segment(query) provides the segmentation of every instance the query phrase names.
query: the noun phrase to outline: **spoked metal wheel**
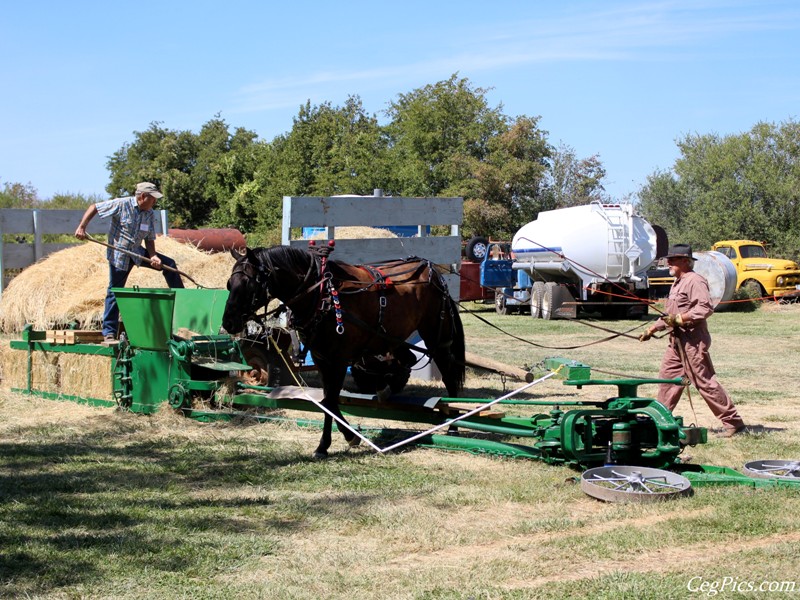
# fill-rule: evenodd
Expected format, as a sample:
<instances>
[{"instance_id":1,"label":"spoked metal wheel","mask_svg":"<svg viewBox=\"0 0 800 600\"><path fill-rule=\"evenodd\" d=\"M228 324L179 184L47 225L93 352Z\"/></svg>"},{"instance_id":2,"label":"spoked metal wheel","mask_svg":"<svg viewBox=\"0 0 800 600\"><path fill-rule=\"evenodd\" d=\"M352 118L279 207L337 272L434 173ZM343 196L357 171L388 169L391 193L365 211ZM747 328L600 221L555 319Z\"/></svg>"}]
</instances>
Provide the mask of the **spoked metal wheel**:
<instances>
[{"instance_id":1,"label":"spoked metal wheel","mask_svg":"<svg viewBox=\"0 0 800 600\"><path fill-rule=\"evenodd\" d=\"M594 468L586 471L581 475L581 488L586 494L601 500L611 502L655 502L691 494L691 485L689 480L682 476L668 471L658 469L634 466L611 466Z\"/></svg>"},{"instance_id":2,"label":"spoked metal wheel","mask_svg":"<svg viewBox=\"0 0 800 600\"><path fill-rule=\"evenodd\" d=\"M775 479L796 481L800 481L800 461L778 460L772 460L754 461L746 463L744 467L744 473L750 477Z\"/></svg>"}]
</instances>

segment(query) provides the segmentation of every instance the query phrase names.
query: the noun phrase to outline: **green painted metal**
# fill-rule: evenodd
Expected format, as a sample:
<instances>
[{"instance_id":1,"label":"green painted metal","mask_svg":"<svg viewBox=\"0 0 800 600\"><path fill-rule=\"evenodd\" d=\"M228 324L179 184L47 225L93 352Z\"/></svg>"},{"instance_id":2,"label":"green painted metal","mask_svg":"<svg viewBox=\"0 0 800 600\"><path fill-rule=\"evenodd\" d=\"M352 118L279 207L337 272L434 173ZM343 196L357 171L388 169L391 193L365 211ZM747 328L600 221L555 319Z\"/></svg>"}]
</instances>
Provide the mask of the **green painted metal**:
<instances>
[{"instance_id":1,"label":"green painted metal","mask_svg":"<svg viewBox=\"0 0 800 600\"><path fill-rule=\"evenodd\" d=\"M175 296L172 330L173 334L181 328L187 329L200 336L212 336L219 334L225 307L229 294L226 289L196 289L184 288L174 290Z\"/></svg>"},{"instance_id":2,"label":"green painted metal","mask_svg":"<svg viewBox=\"0 0 800 600\"><path fill-rule=\"evenodd\" d=\"M169 354L160 351L136 349L131 358L131 403L127 407L133 412L151 414L157 411L167 398L167 392L176 376L182 374L171 372L176 366L172 364Z\"/></svg>"},{"instance_id":3,"label":"green painted metal","mask_svg":"<svg viewBox=\"0 0 800 600\"><path fill-rule=\"evenodd\" d=\"M116 402L111 400L57 393L43 391L27 390L23 388L11 388L11 391L27 395L53 400L77 402L76 403L108 408L111 407L116 407Z\"/></svg>"},{"instance_id":4,"label":"green painted metal","mask_svg":"<svg viewBox=\"0 0 800 600\"><path fill-rule=\"evenodd\" d=\"M167 341L171 338L172 332L173 310L175 302L175 290L159 288L112 288L121 314L127 336L132 346L145 350L167 350Z\"/></svg>"},{"instance_id":5,"label":"green painted metal","mask_svg":"<svg viewBox=\"0 0 800 600\"><path fill-rule=\"evenodd\" d=\"M185 289L133 288L113 288L128 337L132 346L146 350L166 350L173 334L180 329L186 329L200 336L218 335L228 295L227 290L209 289Z\"/></svg>"},{"instance_id":6,"label":"green painted metal","mask_svg":"<svg viewBox=\"0 0 800 600\"><path fill-rule=\"evenodd\" d=\"M781 488L800 489L800 481L759 478L750 477L730 468L707 465L680 464L675 466L674 470L688 479L693 485L702 486L716 486L743 485L755 488Z\"/></svg>"},{"instance_id":7,"label":"green painted metal","mask_svg":"<svg viewBox=\"0 0 800 600\"><path fill-rule=\"evenodd\" d=\"M36 352L47 352L70 353L98 356L114 356L114 349L96 344L79 344L69 345L48 343L41 341L33 341L29 342L17 340L10 341L10 348L16 350L26 350L30 349ZM45 332L35 332L39 334Z\"/></svg>"},{"instance_id":8,"label":"green painted metal","mask_svg":"<svg viewBox=\"0 0 800 600\"><path fill-rule=\"evenodd\" d=\"M447 435L428 435L417 441L416 445L438 449L464 451L478 455L487 455L511 458L520 458L541 460L543 457L541 451L534 447L478 438Z\"/></svg>"},{"instance_id":9,"label":"green painted metal","mask_svg":"<svg viewBox=\"0 0 800 600\"><path fill-rule=\"evenodd\" d=\"M665 383L679 385L683 382L681 378L668 379L650 378L604 380L598 380L575 378L564 381L564 385L570 385L575 386L580 390L583 386L606 385L612 385L618 387L618 396L626 398L636 398L638 395L638 386L646 384L660 384Z\"/></svg>"},{"instance_id":10,"label":"green painted metal","mask_svg":"<svg viewBox=\"0 0 800 600\"><path fill-rule=\"evenodd\" d=\"M557 371L556 378L567 380L589 380L591 369L588 365L572 360L556 357L545 358L544 365L548 371Z\"/></svg>"}]
</instances>

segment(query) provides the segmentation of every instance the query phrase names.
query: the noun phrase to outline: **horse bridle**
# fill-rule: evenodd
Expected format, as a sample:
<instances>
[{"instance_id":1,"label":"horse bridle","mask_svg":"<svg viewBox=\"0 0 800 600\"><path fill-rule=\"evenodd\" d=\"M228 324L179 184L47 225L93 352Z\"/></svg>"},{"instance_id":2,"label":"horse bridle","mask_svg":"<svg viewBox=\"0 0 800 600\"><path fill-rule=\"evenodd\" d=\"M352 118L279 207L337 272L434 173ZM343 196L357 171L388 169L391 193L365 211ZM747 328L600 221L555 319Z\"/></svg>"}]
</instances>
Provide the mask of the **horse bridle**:
<instances>
[{"instance_id":1,"label":"horse bridle","mask_svg":"<svg viewBox=\"0 0 800 600\"><path fill-rule=\"evenodd\" d=\"M247 318L254 317L259 309L268 305L270 297L268 284L267 280L269 273L244 259L235 265L231 274L231 279L236 273L255 280L255 281L261 292L252 296L249 312L244 316ZM248 266L250 271L248 273ZM230 290L230 283L228 287Z\"/></svg>"}]
</instances>

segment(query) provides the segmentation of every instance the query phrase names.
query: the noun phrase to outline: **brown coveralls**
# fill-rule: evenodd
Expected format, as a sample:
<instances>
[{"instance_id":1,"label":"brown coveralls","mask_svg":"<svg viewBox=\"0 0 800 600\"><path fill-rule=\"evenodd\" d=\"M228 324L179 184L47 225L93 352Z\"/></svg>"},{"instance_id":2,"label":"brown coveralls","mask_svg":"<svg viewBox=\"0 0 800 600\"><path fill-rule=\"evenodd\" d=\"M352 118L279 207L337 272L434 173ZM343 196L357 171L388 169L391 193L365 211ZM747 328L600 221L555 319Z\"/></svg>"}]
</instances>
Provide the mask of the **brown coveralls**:
<instances>
[{"instance_id":1,"label":"brown coveralls","mask_svg":"<svg viewBox=\"0 0 800 600\"><path fill-rule=\"evenodd\" d=\"M682 314L688 322L686 326L673 328L668 347L662 360L659 377L668 378L687 376L700 393L715 416L722 421L726 429L736 429L745 426L730 397L717 379L709 352L711 341L706 320L713 313L708 284L704 277L693 271L688 271L680 276L672 286L665 306L667 314ZM676 407L683 391L683 386L671 384L660 384L657 399L671 411ZM658 331L666 329L667 325L660 317L652 328Z\"/></svg>"}]
</instances>

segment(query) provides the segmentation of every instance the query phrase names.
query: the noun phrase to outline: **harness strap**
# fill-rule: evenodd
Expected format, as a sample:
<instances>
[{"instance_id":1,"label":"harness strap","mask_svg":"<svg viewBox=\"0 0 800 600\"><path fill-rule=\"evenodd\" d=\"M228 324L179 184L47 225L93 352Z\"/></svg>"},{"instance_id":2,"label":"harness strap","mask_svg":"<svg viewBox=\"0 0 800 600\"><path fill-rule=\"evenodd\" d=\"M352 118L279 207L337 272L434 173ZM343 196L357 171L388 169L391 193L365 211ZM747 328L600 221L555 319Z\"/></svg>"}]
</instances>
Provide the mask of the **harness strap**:
<instances>
[{"instance_id":1,"label":"harness strap","mask_svg":"<svg viewBox=\"0 0 800 600\"><path fill-rule=\"evenodd\" d=\"M374 284L380 289L385 289L389 286L394 285L394 281L381 270L380 266L359 265L361 269L365 270L372 276Z\"/></svg>"}]
</instances>

